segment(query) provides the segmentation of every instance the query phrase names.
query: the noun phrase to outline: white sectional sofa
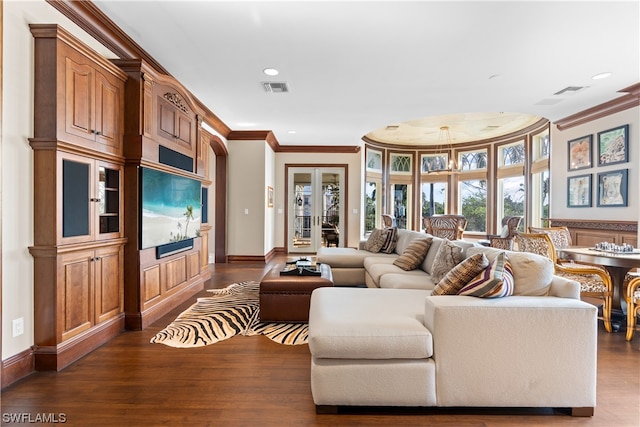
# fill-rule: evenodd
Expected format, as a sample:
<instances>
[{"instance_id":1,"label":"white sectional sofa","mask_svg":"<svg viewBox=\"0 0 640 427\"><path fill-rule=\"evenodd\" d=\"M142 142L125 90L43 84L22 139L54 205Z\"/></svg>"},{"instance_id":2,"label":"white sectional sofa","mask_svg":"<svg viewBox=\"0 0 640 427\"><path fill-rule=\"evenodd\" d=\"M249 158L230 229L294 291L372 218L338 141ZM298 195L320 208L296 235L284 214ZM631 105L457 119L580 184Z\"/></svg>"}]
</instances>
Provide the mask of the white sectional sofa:
<instances>
[{"instance_id":1,"label":"white sectional sofa","mask_svg":"<svg viewBox=\"0 0 640 427\"><path fill-rule=\"evenodd\" d=\"M376 288L432 289L435 285L430 277L433 260L441 244L445 240L422 232L398 229L396 245L392 253L371 252L363 249L367 240L360 241L358 248L348 248L326 247L320 248L317 253L317 261L331 266L335 286L356 286L365 284L369 287ZM393 261L400 256L411 242L428 236L433 238L429 251L418 269L405 271L394 265ZM472 242L460 240L452 241L452 243L461 247L464 256L468 248L481 246Z\"/></svg>"},{"instance_id":2,"label":"white sectional sofa","mask_svg":"<svg viewBox=\"0 0 640 427\"><path fill-rule=\"evenodd\" d=\"M317 289L312 293L309 320L309 347L311 354L311 383L313 398L319 412L334 412L341 406L472 407L538 407L569 408L574 416L592 416L596 404L597 308L579 300L579 283L555 276L552 261L534 254L506 251L513 273L513 295L500 298L482 298L460 295L432 295L433 283L430 279L428 261L424 261L415 273L387 269L394 255L382 254L367 256L350 252L351 266L341 265L346 277L353 281L356 274L367 275L367 287L338 287ZM467 258L483 252L490 262L503 251L471 245L464 250ZM332 255L324 253L323 262L330 262Z\"/></svg>"}]
</instances>

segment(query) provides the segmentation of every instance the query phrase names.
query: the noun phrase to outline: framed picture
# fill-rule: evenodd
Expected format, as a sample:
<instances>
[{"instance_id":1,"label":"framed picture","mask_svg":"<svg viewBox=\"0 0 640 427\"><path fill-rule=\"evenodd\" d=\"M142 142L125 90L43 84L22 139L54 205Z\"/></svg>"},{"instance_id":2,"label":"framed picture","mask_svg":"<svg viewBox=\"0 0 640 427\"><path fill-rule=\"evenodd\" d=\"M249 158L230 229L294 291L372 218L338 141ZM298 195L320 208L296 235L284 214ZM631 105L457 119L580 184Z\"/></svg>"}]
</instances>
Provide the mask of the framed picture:
<instances>
[{"instance_id":1,"label":"framed picture","mask_svg":"<svg viewBox=\"0 0 640 427\"><path fill-rule=\"evenodd\" d=\"M592 207L592 177L591 173L586 175L573 176L567 178L567 207Z\"/></svg>"},{"instance_id":2,"label":"framed picture","mask_svg":"<svg viewBox=\"0 0 640 427\"><path fill-rule=\"evenodd\" d=\"M267 207L273 207L274 205L274 191L273 187L269 186L267 186Z\"/></svg>"},{"instance_id":3,"label":"framed picture","mask_svg":"<svg viewBox=\"0 0 640 427\"><path fill-rule=\"evenodd\" d=\"M568 171L589 168L592 166L592 135L583 136L583 137L568 141Z\"/></svg>"},{"instance_id":4,"label":"framed picture","mask_svg":"<svg viewBox=\"0 0 640 427\"><path fill-rule=\"evenodd\" d=\"M618 170L600 173L598 175L598 193L597 206L606 207L627 206L628 201L627 197L628 191L628 169L621 169L623 170Z\"/></svg>"},{"instance_id":5,"label":"framed picture","mask_svg":"<svg viewBox=\"0 0 640 427\"><path fill-rule=\"evenodd\" d=\"M629 158L629 124L621 126L597 133L598 155L598 166L607 165L628 162Z\"/></svg>"}]
</instances>

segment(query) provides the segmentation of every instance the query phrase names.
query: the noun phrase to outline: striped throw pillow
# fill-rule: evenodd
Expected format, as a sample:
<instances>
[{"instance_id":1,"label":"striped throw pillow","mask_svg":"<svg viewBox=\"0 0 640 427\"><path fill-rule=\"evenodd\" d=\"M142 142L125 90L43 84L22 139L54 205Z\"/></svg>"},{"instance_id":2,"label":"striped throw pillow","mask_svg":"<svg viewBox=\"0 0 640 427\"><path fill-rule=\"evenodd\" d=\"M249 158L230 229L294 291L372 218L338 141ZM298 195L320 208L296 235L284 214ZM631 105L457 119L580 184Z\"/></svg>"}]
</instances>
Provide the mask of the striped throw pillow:
<instances>
[{"instance_id":1,"label":"striped throw pillow","mask_svg":"<svg viewBox=\"0 0 640 427\"><path fill-rule=\"evenodd\" d=\"M403 253L398 258L394 260L393 264L407 271L416 269L426 256L433 239L431 236L427 238L422 238L414 240L409 244Z\"/></svg>"},{"instance_id":2,"label":"striped throw pillow","mask_svg":"<svg viewBox=\"0 0 640 427\"><path fill-rule=\"evenodd\" d=\"M454 295L470 281L489 266L489 262L484 253L479 253L466 258L450 270L438 283L432 292L432 295Z\"/></svg>"},{"instance_id":3,"label":"striped throw pillow","mask_svg":"<svg viewBox=\"0 0 640 427\"><path fill-rule=\"evenodd\" d=\"M460 295L466 295L484 298L498 298L512 295L514 290L514 281L512 267L505 252L501 252L490 265L462 288L458 293Z\"/></svg>"}]
</instances>

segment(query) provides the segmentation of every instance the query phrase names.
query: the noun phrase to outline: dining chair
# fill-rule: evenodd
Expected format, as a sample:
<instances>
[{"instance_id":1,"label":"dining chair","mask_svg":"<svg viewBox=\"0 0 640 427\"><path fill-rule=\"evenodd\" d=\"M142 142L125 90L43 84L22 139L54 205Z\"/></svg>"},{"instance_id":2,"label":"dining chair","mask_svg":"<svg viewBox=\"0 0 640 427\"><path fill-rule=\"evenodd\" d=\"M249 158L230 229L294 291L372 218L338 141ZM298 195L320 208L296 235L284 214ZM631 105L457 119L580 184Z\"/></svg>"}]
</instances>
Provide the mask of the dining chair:
<instances>
[{"instance_id":1,"label":"dining chair","mask_svg":"<svg viewBox=\"0 0 640 427\"><path fill-rule=\"evenodd\" d=\"M495 248L508 250L512 250L517 230L523 218L522 216L505 216L502 220L502 229L500 234L494 235L487 235L485 240L480 241L479 243L485 246L489 246Z\"/></svg>"},{"instance_id":2,"label":"dining chair","mask_svg":"<svg viewBox=\"0 0 640 427\"><path fill-rule=\"evenodd\" d=\"M436 237L445 238L452 240L457 240L462 239L467 223L466 217L462 215L445 214L441 215L435 215L423 217L423 223L426 233L430 234Z\"/></svg>"},{"instance_id":3,"label":"dining chair","mask_svg":"<svg viewBox=\"0 0 640 427\"><path fill-rule=\"evenodd\" d=\"M535 253L546 257L552 260L554 264L555 275L576 281L580 284L580 293L581 297L599 298L603 300L602 313L602 319L607 332L612 332L611 321L611 312L613 292L613 287L611 279L608 273L603 267L575 262L559 263L556 254L556 248L549 234L545 233L523 233L517 232L515 238L518 251Z\"/></svg>"},{"instance_id":4,"label":"dining chair","mask_svg":"<svg viewBox=\"0 0 640 427\"><path fill-rule=\"evenodd\" d=\"M640 316L640 275L634 274L628 274L627 276L629 279L627 286L626 296L627 310L627 324L626 341L632 341L636 326L636 321L638 316Z\"/></svg>"},{"instance_id":5,"label":"dining chair","mask_svg":"<svg viewBox=\"0 0 640 427\"><path fill-rule=\"evenodd\" d=\"M396 226L396 220L394 216L392 215L387 214L383 214L381 215L382 219L382 224L383 228L386 228Z\"/></svg>"}]
</instances>

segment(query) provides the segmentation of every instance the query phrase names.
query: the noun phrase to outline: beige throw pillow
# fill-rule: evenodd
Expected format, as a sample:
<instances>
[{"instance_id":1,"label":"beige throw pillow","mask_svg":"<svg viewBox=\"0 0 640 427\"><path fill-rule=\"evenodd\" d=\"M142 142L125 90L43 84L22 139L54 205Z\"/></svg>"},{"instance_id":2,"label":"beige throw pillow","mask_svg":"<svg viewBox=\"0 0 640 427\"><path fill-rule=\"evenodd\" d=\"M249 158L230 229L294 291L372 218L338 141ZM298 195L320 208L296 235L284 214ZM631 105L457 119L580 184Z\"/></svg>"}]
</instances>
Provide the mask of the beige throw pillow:
<instances>
[{"instance_id":1,"label":"beige throw pillow","mask_svg":"<svg viewBox=\"0 0 640 427\"><path fill-rule=\"evenodd\" d=\"M434 283L438 283L450 271L463 260L462 248L452 243L448 239L444 239L439 248L434 259L431 271L431 276Z\"/></svg>"},{"instance_id":2,"label":"beige throw pillow","mask_svg":"<svg viewBox=\"0 0 640 427\"><path fill-rule=\"evenodd\" d=\"M489 262L484 254L477 254L465 259L451 269L438 283L432 292L432 295L455 295L470 281L476 277L489 266Z\"/></svg>"},{"instance_id":3,"label":"beige throw pillow","mask_svg":"<svg viewBox=\"0 0 640 427\"><path fill-rule=\"evenodd\" d=\"M376 253L380 251L386 241L387 235L386 230L375 228L371 233L369 237L362 248L370 252Z\"/></svg>"},{"instance_id":4,"label":"beige throw pillow","mask_svg":"<svg viewBox=\"0 0 640 427\"><path fill-rule=\"evenodd\" d=\"M409 244L405 250L393 263L395 265L407 271L416 269L424 259L428 251L433 239L431 236L427 238L415 239Z\"/></svg>"}]
</instances>

